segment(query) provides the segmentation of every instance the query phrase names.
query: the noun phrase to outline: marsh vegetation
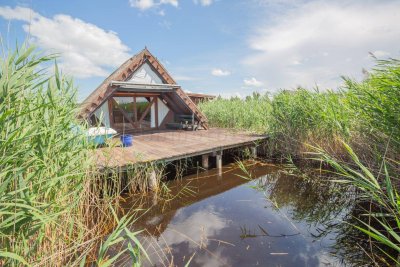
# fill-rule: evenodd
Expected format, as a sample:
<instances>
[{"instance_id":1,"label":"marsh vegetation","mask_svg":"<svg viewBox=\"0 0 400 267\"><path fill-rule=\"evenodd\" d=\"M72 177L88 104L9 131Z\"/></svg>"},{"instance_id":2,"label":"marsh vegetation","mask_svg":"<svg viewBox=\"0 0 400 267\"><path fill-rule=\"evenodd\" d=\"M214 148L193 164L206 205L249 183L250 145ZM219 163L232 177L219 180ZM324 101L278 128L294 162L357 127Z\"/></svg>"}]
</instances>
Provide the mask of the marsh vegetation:
<instances>
[{"instance_id":1,"label":"marsh vegetation","mask_svg":"<svg viewBox=\"0 0 400 267\"><path fill-rule=\"evenodd\" d=\"M0 265L17 266L81 266L88 265L111 266L124 259L131 265L147 264L149 247L144 247L139 240L143 218L150 218L156 232L162 228L154 220L163 217L167 218L183 206L174 209L174 204L186 201L191 208L203 194L209 197L206 189L201 187L201 179L190 177L196 185L160 185L159 196L137 206L149 212L137 219L138 212L126 207L127 199L138 191L146 191L149 181L148 176L156 169L158 182L162 180L163 165L130 166L125 177L112 170L98 170L94 166L90 156L92 148L82 130L87 126L76 119L77 105L73 82L58 71L54 56L39 55L33 48L23 47L14 51L2 52L0 76ZM397 60L377 61L376 67L363 82L344 78L344 86L339 91L298 89L293 91L283 91L272 97L256 94L246 98L218 99L200 104L212 126L249 130L270 135L267 159L291 164L285 166L285 175L263 174L252 178L263 177L238 190L252 196L263 195L263 204L271 205L267 210L268 215L283 212L288 219L314 227L318 225L310 239L331 235L335 231L336 244L341 248L334 251L347 262L358 264L364 256L377 266L396 264L400 250L400 209L398 191L400 136L400 64ZM269 237L268 226L249 228L251 214L247 213L247 205L242 205L246 221L237 237L242 241ZM318 164L318 175L303 172L296 164L304 159ZM226 188L217 182L214 188L226 190L248 181L234 177ZM225 242L222 238L216 241L210 235L198 241L201 249L206 242L220 245ZM345 227L330 223L331 219L339 217L355 227ZM182 176L187 163L181 162L175 166L174 174ZM199 259L184 254L183 265ZM253 245L261 248L265 245L257 242ZM300 247L305 241L297 240ZM218 214L213 210L207 214Z\"/></svg>"},{"instance_id":2,"label":"marsh vegetation","mask_svg":"<svg viewBox=\"0 0 400 267\"><path fill-rule=\"evenodd\" d=\"M108 173L108 179L104 179L104 175L94 168L89 155L91 147L82 129L86 126L76 120L77 103L75 97L76 90L72 81L58 71L54 56L44 56L39 54L32 48L23 47L17 50L5 52L0 60L0 184L0 266L76 266L90 263L101 266L109 266L115 259L105 257L109 245L124 240L132 240L132 245L127 249L133 257L139 254L140 246L134 234L125 227L133 219L130 217L118 218L115 212L118 208L121 189L121 179L117 173ZM132 184L124 186L132 188L139 186L138 180L132 179ZM143 175L145 167L134 173ZM115 227L114 233L110 227Z\"/></svg>"},{"instance_id":3,"label":"marsh vegetation","mask_svg":"<svg viewBox=\"0 0 400 267\"><path fill-rule=\"evenodd\" d=\"M391 265L398 262L400 247L399 230L400 226L399 185L400 161L400 61L393 59L388 60L378 60L375 67L362 82L343 77L343 87L338 90L307 90L302 88L282 91L273 96L254 94L244 99L235 98L223 99L202 103L201 108L209 118L211 125L216 126L250 130L270 135L269 156L283 162L295 162L299 160L306 160L317 165L321 170L335 173L338 177L330 180L339 183L343 183L358 191L356 200L364 210L355 216L357 229L364 233L370 244L370 248L364 252L371 258L372 263L378 266L384 264ZM384 252L389 262L380 260L375 255Z\"/></svg>"}]
</instances>

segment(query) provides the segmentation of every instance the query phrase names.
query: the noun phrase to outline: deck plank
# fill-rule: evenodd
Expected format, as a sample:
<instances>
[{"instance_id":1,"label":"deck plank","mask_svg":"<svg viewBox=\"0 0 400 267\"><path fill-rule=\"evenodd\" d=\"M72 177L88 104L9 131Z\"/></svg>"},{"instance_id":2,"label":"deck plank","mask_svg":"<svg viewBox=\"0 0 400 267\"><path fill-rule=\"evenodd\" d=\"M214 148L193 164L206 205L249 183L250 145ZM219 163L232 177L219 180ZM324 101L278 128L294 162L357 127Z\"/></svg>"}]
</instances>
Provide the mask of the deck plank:
<instances>
[{"instance_id":1,"label":"deck plank","mask_svg":"<svg viewBox=\"0 0 400 267\"><path fill-rule=\"evenodd\" d=\"M106 147L95 149L93 154L95 162L99 167L123 167L127 165L144 162L155 161L165 161L205 154L211 151L216 151L234 147L238 147L267 139L267 136L263 135L248 134L241 132L233 132L225 129L213 128L208 130L192 131L166 131L144 134L143 133L134 135L133 146L124 148L119 145L112 147ZM115 143L119 143L117 140Z\"/></svg>"}]
</instances>

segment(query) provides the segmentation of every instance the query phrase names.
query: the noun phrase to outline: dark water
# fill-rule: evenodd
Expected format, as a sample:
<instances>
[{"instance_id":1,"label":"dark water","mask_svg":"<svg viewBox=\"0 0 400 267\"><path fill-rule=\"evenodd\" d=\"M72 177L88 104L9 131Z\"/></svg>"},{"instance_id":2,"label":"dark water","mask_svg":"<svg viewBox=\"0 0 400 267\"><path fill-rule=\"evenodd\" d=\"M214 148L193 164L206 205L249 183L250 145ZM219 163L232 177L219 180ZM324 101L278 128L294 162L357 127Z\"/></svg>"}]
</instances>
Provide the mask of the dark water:
<instances>
[{"instance_id":1,"label":"dark water","mask_svg":"<svg viewBox=\"0 0 400 267\"><path fill-rule=\"evenodd\" d=\"M341 222L345 218L352 206L352 193L341 190L331 183L290 175L273 165L258 163L248 167L254 180L249 181L238 176L245 174L234 165L228 165L221 176L214 170L186 177L181 180L169 182L169 192L160 197L150 196L144 197L134 196L124 204L126 209L142 208L148 211L137 211L138 220L131 226L132 230L145 229L140 238L150 257L151 263L144 259L143 266L184 266L193 255L190 266L312 266L338 266L351 265L347 260L352 253L356 255L358 250L351 238L347 239L346 230ZM124 261L119 262L121 266L131 266L127 256Z\"/></svg>"}]
</instances>

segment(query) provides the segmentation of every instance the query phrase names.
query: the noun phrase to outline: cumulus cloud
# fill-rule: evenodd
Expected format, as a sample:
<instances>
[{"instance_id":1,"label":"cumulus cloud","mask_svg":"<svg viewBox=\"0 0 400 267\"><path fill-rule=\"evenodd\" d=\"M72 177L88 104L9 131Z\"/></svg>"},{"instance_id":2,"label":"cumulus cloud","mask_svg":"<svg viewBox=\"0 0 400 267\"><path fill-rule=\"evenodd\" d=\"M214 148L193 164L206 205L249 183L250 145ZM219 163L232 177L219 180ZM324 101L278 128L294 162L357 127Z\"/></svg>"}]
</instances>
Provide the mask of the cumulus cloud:
<instances>
[{"instance_id":1,"label":"cumulus cloud","mask_svg":"<svg viewBox=\"0 0 400 267\"><path fill-rule=\"evenodd\" d=\"M244 81L243 81L245 86L255 87L259 87L263 86L263 84L260 80L259 82L255 77L253 77L249 79L244 79Z\"/></svg>"},{"instance_id":2,"label":"cumulus cloud","mask_svg":"<svg viewBox=\"0 0 400 267\"><path fill-rule=\"evenodd\" d=\"M29 33L33 41L41 48L48 52L55 53L60 53L60 67L64 72L79 78L83 78L97 76L106 76L109 72L108 67L117 67L125 60L129 58L129 48L121 41L116 33L111 31L107 31L95 25L70 16L62 14L56 15L52 18L48 18L41 15L28 8L17 7L13 8L7 7L0 7L0 16L6 19L13 20L20 20L28 23L22 26L24 30Z\"/></svg>"},{"instance_id":3,"label":"cumulus cloud","mask_svg":"<svg viewBox=\"0 0 400 267\"><path fill-rule=\"evenodd\" d=\"M161 0L157 1L151 0L130 0L129 2L131 6L132 7L137 8L143 11L166 4L167 5L171 5L175 7L178 7L179 3L178 0Z\"/></svg>"},{"instance_id":4,"label":"cumulus cloud","mask_svg":"<svg viewBox=\"0 0 400 267\"><path fill-rule=\"evenodd\" d=\"M212 0L194 0L195 5L196 4L199 4L203 6L211 6L209 5L213 4L214 1Z\"/></svg>"},{"instance_id":5,"label":"cumulus cloud","mask_svg":"<svg viewBox=\"0 0 400 267\"><path fill-rule=\"evenodd\" d=\"M232 73L231 72L227 70L223 70L218 68L214 68L211 72L212 75L215 76L220 77L224 76L228 76Z\"/></svg>"},{"instance_id":6,"label":"cumulus cloud","mask_svg":"<svg viewBox=\"0 0 400 267\"><path fill-rule=\"evenodd\" d=\"M254 27L252 36L248 39L249 47L254 51L245 58L244 62L252 73L259 76L268 77L269 84L275 88L284 87L306 86L311 87L318 84L322 87L335 87L341 82L340 75L348 75L362 78L362 67L369 67L374 63L367 54L372 51L377 57L399 55L400 29L398 25L398 14L400 14L400 1L330 1L316 0L292 4L291 8L285 8L268 21L260 22Z\"/></svg>"},{"instance_id":7,"label":"cumulus cloud","mask_svg":"<svg viewBox=\"0 0 400 267\"><path fill-rule=\"evenodd\" d=\"M178 7L179 3L178 4L178 0L161 0L160 3L163 4L169 4L175 7Z\"/></svg>"},{"instance_id":8,"label":"cumulus cloud","mask_svg":"<svg viewBox=\"0 0 400 267\"><path fill-rule=\"evenodd\" d=\"M0 16L7 20L20 20L28 22L32 20L32 19L36 19L41 16L40 15L29 8L21 7L18 6L14 8L12 8L8 6L0 6Z\"/></svg>"}]
</instances>

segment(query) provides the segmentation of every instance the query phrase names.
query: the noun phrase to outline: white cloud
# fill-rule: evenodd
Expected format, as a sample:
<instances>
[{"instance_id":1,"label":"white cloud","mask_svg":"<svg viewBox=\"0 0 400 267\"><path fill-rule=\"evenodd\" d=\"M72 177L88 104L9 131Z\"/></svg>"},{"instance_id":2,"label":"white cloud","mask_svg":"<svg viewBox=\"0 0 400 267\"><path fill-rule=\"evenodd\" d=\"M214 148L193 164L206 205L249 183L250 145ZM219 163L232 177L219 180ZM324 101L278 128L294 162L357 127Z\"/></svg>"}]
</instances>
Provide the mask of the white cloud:
<instances>
[{"instance_id":1,"label":"white cloud","mask_svg":"<svg viewBox=\"0 0 400 267\"><path fill-rule=\"evenodd\" d=\"M20 20L28 22L39 17L40 17L40 15L29 8L21 7L18 6L14 8L12 8L8 6L3 6L1 7L0 8L0 16L7 20Z\"/></svg>"},{"instance_id":2,"label":"white cloud","mask_svg":"<svg viewBox=\"0 0 400 267\"><path fill-rule=\"evenodd\" d=\"M33 42L46 51L60 53L60 68L66 73L81 78L97 76L105 76L109 74L108 67L116 67L126 60L130 57L129 49L119 38L117 34L111 31L107 31L95 25L67 15L60 14L50 18L45 17L37 13L30 9L17 7L13 9L8 7L0 7L0 16L7 19L14 19L29 22L29 24L22 25L25 32L29 32Z\"/></svg>"},{"instance_id":3,"label":"white cloud","mask_svg":"<svg viewBox=\"0 0 400 267\"><path fill-rule=\"evenodd\" d=\"M256 87L260 87L264 85L263 84L260 80L259 82L255 77L253 77L249 79L244 79L244 81L243 81L246 86Z\"/></svg>"},{"instance_id":4,"label":"white cloud","mask_svg":"<svg viewBox=\"0 0 400 267\"><path fill-rule=\"evenodd\" d=\"M129 0L131 7L133 7L137 8L141 10L145 10L153 7L155 4L153 0Z\"/></svg>"},{"instance_id":5,"label":"white cloud","mask_svg":"<svg viewBox=\"0 0 400 267\"><path fill-rule=\"evenodd\" d=\"M373 55L378 58L381 58L390 56L390 52L379 50L375 50L377 51L372 52Z\"/></svg>"},{"instance_id":6,"label":"white cloud","mask_svg":"<svg viewBox=\"0 0 400 267\"><path fill-rule=\"evenodd\" d=\"M228 76L232 73L231 72L227 70L223 70L218 68L214 68L211 72L212 75L215 76L221 77L222 76Z\"/></svg>"},{"instance_id":7,"label":"white cloud","mask_svg":"<svg viewBox=\"0 0 400 267\"><path fill-rule=\"evenodd\" d=\"M197 248L200 243L206 246L211 242L207 238L218 234L227 225L227 221L223 219L213 206L209 205L187 216L183 213L176 213L174 220L170 222L167 229L163 232L162 239L164 243L170 246L177 245L183 243L188 243L188 246L193 249ZM177 229L185 235L182 235L178 233L173 229Z\"/></svg>"},{"instance_id":8,"label":"white cloud","mask_svg":"<svg viewBox=\"0 0 400 267\"><path fill-rule=\"evenodd\" d=\"M292 87L300 85L311 87L318 83L323 87L335 87L341 83L340 75L346 75L362 78L362 68L371 66L373 62L367 53L375 51L377 57L391 55L399 56L400 28L398 24L398 16L400 12L400 1L346 1L328 1L318 0L293 4L274 16L267 21L255 23L252 35L248 42L253 52L243 60L250 72L265 79L268 77L269 85L275 88Z\"/></svg>"},{"instance_id":9,"label":"white cloud","mask_svg":"<svg viewBox=\"0 0 400 267\"><path fill-rule=\"evenodd\" d=\"M137 8L143 11L162 5L171 5L175 7L178 7L179 3L178 0L161 0L157 1L151 0L129 0L131 7Z\"/></svg>"},{"instance_id":10,"label":"white cloud","mask_svg":"<svg viewBox=\"0 0 400 267\"><path fill-rule=\"evenodd\" d=\"M214 0L194 0L195 5L196 4L199 4L203 6L211 6L209 5L213 4Z\"/></svg>"},{"instance_id":11,"label":"white cloud","mask_svg":"<svg viewBox=\"0 0 400 267\"><path fill-rule=\"evenodd\" d=\"M178 4L178 0L161 0L160 3L161 4L169 4L175 7L178 7L179 3Z\"/></svg>"}]
</instances>

